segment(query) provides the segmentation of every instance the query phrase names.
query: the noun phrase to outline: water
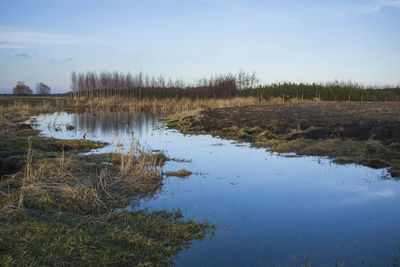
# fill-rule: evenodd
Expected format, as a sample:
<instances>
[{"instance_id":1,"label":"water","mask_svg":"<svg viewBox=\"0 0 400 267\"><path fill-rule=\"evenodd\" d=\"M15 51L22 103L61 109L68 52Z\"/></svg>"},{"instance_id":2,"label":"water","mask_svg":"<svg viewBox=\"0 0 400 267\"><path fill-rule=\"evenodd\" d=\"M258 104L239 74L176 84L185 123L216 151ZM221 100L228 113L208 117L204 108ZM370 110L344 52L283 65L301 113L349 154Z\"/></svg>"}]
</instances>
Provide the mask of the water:
<instances>
[{"instance_id":1,"label":"water","mask_svg":"<svg viewBox=\"0 0 400 267\"><path fill-rule=\"evenodd\" d=\"M95 152L117 151L116 144L119 139L128 149L130 137L126 121L132 127L134 121L134 136L151 149L164 151L168 156L187 160L191 162L168 162L164 170L188 169L195 173L186 179L171 177L165 179L162 189L152 198L140 200L140 208L155 210L180 208L186 218L207 221L218 225L215 235L195 242L193 247L184 250L174 258L177 266L297 266L309 262L314 266L366 266L392 266L400 255L400 232L397 228L400 224L399 202L400 183L389 179L386 171L354 165L338 166L327 159L315 157L283 157L265 151L207 135L183 135L174 130L168 129L160 122L158 114L142 113L133 114L121 112L92 115L62 113L37 116L38 126L43 135L66 139L81 138L88 128L87 139L110 142L108 146ZM68 123L76 128L72 132L64 129Z\"/></svg>"}]
</instances>

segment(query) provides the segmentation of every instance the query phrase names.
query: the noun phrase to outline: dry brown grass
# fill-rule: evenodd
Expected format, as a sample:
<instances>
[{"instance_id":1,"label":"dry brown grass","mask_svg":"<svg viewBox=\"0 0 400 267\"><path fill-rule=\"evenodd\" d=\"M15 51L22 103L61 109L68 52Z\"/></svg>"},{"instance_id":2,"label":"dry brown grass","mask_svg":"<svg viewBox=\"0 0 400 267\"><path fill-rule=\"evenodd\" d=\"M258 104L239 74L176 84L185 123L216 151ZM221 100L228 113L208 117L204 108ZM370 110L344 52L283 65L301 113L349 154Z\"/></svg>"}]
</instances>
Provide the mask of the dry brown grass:
<instances>
[{"instance_id":1,"label":"dry brown grass","mask_svg":"<svg viewBox=\"0 0 400 267\"><path fill-rule=\"evenodd\" d=\"M154 191L162 184L161 163L156 155L146 152L139 146L132 146L129 155L113 154L89 156L81 156L67 155L63 152L54 158L48 158L31 150L31 141L28 150L25 169L3 180L0 184L0 192L2 203L0 213L2 219L10 218L16 212L20 214L33 211L50 212L72 212L82 214L90 214L111 211L115 208L122 208L128 204L128 197ZM111 162L112 166L98 163L103 161Z\"/></svg>"},{"instance_id":2,"label":"dry brown grass","mask_svg":"<svg viewBox=\"0 0 400 267\"><path fill-rule=\"evenodd\" d=\"M253 97L238 97L226 99L219 99L215 98L209 99L195 99L183 98L179 99L175 98L157 99L140 99L142 100L126 98L111 97L107 98L97 98L89 100L84 105L80 104L83 100L77 101L75 105L68 107L67 110L74 111L96 111L100 110L117 111L121 110L128 111L147 111L160 112L166 114L187 112L187 111L211 108L235 107L264 104L267 101L261 101L257 98Z\"/></svg>"},{"instance_id":3,"label":"dry brown grass","mask_svg":"<svg viewBox=\"0 0 400 267\"><path fill-rule=\"evenodd\" d=\"M239 107L255 105L292 103L310 103L319 101L319 99L309 100L305 100L298 98L294 98L286 100L280 97L276 97L266 100L256 97L236 97L223 99L221 98L198 99L182 98L173 98L151 99L147 98L141 99L113 97L106 98L97 98L86 100L83 98L75 100L75 103L65 108L66 111L73 112L86 112L109 111L140 111L159 112L165 114L175 114L186 113L192 111L197 111L212 108Z\"/></svg>"}]
</instances>

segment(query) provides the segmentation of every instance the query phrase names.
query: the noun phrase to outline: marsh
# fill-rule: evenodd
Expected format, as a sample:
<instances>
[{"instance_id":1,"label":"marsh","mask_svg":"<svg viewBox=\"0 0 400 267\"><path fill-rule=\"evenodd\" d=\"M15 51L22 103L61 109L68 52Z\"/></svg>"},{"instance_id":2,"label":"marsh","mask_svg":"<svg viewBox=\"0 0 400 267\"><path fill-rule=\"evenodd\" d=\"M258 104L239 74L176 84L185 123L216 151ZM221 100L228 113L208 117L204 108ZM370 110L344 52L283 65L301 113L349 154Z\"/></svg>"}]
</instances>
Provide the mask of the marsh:
<instances>
[{"instance_id":1,"label":"marsh","mask_svg":"<svg viewBox=\"0 0 400 267\"><path fill-rule=\"evenodd\" d=\"M194 247L182 251L173 258L177 266L194 265L223 265L238 266L259 264L268 266L302 264L309 262L319 266L330 266L334 264L386 266L392 264L399 257L398 244L400 233L396 230L400 220L400 215L396 212L399 199L400 184L392 178L385 168L374 169L356 164L340 165L325 157L284 155L268 152L263 148L256 148L251 145L208 135L183 134L160 121L160 114L147 112L137 113L129 112L68 114L64 112L35 116L41 135L63 139L78 139L88 130L87 139L110 143L104 147L91 152L98 153L121 151L129 147L132 132L139 142L151 149L161 150L170 158L180 158L185 160L166 162L163 168L164 172L186 169L193 173L187 178L169 177L164 178L162 187L153 195L143 199L132 200L134 209L147 209L151 211L180 209L184 217L207 221L218 226L214 236L207 236L204 240L194 242ZM73 130L55 131L54 124L62 129L67 125L73 125ZM127 123L132 126L127 131Z\"/></svg>"}]
</instances>

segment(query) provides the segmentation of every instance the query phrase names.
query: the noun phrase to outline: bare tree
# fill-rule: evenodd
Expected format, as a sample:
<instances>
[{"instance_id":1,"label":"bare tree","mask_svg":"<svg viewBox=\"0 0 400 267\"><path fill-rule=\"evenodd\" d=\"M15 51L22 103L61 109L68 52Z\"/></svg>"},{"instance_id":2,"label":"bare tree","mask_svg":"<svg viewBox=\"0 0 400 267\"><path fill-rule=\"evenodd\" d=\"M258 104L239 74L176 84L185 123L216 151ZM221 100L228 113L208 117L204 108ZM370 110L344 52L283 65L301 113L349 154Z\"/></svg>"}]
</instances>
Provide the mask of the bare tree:
<instances>
[{"instance_id":1,"label":"bare tree","mask_svg":"<svg viewBox=\"0 0 400 267\"><path fill-rule=\"evenodd\" d=\"M76 75L76 72L75 71L71 73L71 90L72 88L74 98L78 97L77 96L78 90L78 83Z\"/></svg>"},{"instance_id":2,"label":"bare tree","mask_svg":"<svg viewBox=\"0 0 400 267\"><path fill-rule=\"evenodd\" d=\"M51 88L47 85L42 82L40 82L36 84L36 93L42 95L46 95L50 94L51 90Z\"/></svg>"},{"instance_id":3,"label":"bare tree","mask_svg":"<svg viewBox=\"0 0 400 267\"><path fill-rule=\"evenodd\" d=\"M248 73L240 70L236 76L236 81L238 89L241 90L253 88L257 86L259 82L259 81L256 76L256 72Z\"/></svg>"},{"instance_id":4,"label":"bare tree","mask_svg":"<svg viewBox=\"0 0 400 267\"><path fill-rule=\"evenodd\" d=\"M29 95L33 93L30 87L25 84L24 82L20 81L18 81L16 86L12 89L13 94L20 95Z\"/></svg>"}]
</instances>

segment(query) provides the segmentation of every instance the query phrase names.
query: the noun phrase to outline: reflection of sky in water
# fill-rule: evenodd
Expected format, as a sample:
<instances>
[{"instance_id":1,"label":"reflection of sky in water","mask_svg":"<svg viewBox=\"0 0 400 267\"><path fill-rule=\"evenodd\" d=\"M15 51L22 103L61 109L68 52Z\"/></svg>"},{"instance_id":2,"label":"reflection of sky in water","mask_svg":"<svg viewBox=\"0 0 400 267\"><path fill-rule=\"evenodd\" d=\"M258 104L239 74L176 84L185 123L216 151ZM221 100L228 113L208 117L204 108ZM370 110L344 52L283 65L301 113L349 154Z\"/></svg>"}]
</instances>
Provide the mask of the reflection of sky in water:
<instances>
[{"instance_id":1,"label":"reflection of sky in water","mask_svg":"<svg viewBox=\"0 0 400 267\"><path fill-rule=\"evenodd\" d=\"M393 257L400 256L395 247L400 245L400 233L397 229L400 222L399 203L400 184L396 181L382 179L387 172L354 165L338 166L326 159L314 157L282 157L243 145L239 146L231 142L206 135L198 136L185 136L174 130L167 129L157 121L158 116L144 113L112 113L92 115L59 113L38 116L39 128L44 135L67 139L81 138L88 129L87 139L110 142L109 146L99 152L116 151L115 144L120 140L128 149L130 136L127 126L131 127L135 121L134 134L139 141L150 148L163 150L170 157L188 159L192 162L168 162L164 169L175 170L185 167L196 173L187 179L165 178L163 189L153 198L140 201L140 206L151 210L181 208L186 217L211 221L219 226L215 236L194 243L195 247L183 251L176 257L177 265L217 265L240 266L247 265L274 266L301 265L309 257L313 266L333 266L336 262L357 265L389 266ZM66 123L75 126L74 131L65 131ZM60 126L61 131L55 131L55 126Z\"/></svg>"}]
</instances>

